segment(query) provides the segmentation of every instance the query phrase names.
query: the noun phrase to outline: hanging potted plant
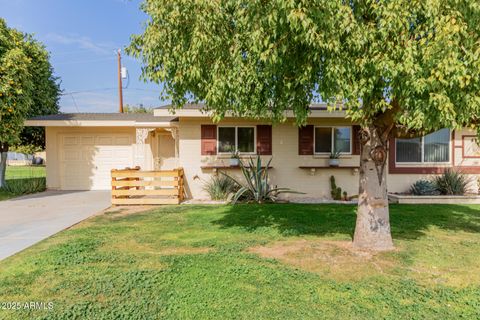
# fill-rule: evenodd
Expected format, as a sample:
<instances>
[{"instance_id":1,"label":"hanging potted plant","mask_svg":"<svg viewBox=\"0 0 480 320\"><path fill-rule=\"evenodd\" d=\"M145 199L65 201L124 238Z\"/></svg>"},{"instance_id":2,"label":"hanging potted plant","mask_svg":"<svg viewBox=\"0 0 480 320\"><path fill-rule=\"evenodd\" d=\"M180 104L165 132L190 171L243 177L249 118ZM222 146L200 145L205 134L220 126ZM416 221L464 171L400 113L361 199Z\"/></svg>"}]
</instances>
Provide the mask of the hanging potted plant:
<instances>
[{"instance_id":1,"label":"hanging potted plant","mask_svg":"<svg viewBox=\"0 0 480 320\"><path fill-rule=\"evenodd\" d=\"M338 167L339 165L339 163L340 151L333 149L331 153L330 152L329 161L329 166L334 167Z\"/></svg>"},{"instance_id":2,"label":"hanging potted plant","mask_svg":"<svg viewBox=\"0 0 480 320\"><path fill-rule=\"evenodd\" d=\"M239 166L240 158L239 160L239 155L238 151L232 151L231 153L230 162L230 166Z\"/></svg>"}]
</instances>

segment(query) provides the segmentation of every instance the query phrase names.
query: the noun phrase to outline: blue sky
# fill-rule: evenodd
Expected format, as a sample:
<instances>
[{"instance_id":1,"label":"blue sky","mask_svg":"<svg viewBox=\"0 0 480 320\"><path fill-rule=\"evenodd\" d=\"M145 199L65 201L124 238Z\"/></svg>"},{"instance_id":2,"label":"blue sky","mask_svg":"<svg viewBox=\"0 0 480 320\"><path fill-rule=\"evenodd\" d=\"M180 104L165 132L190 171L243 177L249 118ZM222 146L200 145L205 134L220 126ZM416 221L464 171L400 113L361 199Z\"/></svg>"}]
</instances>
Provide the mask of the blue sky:
<instances>
[{"instance_id":1,"label":"blue sky","mask_svg":"<svg viewBox=\"0 0 480 320\"><path fill-rule=\"evenodd\" d=\"M0 0L0 17L6 20L8 26L25 32L34 34L35 38L43 43L51 54L51 61L56 75L61 78L61 86L64 91L60 104L62 112L116 112L118 108L117 69L116 50L129 44L130 34L141 33L144 21L148 18L139 8L141 0ZM168 103L159 99L161 89L159 85L140 81L141 66L139 62L123 54L123 65L128 69L129 81L124 80L124 95L124 104L142 105L149 107L154 107Z\"/></svg>"}]
</instances>

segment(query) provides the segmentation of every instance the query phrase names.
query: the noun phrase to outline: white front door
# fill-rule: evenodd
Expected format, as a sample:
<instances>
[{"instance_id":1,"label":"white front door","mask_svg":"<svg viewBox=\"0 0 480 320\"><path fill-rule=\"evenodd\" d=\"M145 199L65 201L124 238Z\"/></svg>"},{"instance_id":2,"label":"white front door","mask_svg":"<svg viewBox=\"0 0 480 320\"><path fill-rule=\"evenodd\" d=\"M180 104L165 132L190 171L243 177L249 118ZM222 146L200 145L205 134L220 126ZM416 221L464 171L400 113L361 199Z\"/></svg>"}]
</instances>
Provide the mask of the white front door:
<instances>
[{"instance_id":1,"label":"white front door","mask_svg":"<svg viewBox=\"0 0 480 320\"><path fill-rule=\"evenodd\" d=\"M168 170L173 169L177 167L177 160L175 152L175 141L170 132L162 132L157 134L158 146L157 151L158 149L156 160L155 169L160 170Z\"/></svg>"}]
</instances>

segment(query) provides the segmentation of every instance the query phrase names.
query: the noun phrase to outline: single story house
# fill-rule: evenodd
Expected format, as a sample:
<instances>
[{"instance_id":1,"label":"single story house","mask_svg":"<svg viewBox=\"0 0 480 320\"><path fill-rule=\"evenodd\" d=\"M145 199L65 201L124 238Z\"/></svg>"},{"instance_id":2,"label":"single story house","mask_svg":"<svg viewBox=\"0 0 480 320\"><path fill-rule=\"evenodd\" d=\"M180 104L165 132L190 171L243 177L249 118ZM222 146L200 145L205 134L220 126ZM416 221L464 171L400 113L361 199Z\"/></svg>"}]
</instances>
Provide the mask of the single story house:
<instances>
[{"instance_id":1,"label":"single story house","mask_svg":"<svg viewBox=\"0 0 480 320\"><path fill-rule=\"evenodd\" d=\"M295 126L293 114L287 114L287 122L272 126L262 122L228 116L218 123L213 123L208 113L203 111L201 104L189 104L172 114L167 106L155 109L153 114L81 114L64 114L36 117L25 121L27 126L46 126L47 187L51 189L68 190L87 190L110 189L110 170L138 166L145 170L165 170L184 167L186 198L208 198L203 188L206 181L219 171L240 174L238 167L230 167L231 150L238 151L243 158L259 154L267 160L272 156L271 184L304 192L304 195L289 195L299 197L330 198L329 177L335 176L337 184L350 195L358 194L359 144L356 133L359 127L349 121L341 111L329 112L323 104L312 104L307 126L299 128ZM476 142L475 132L467 129L454 131L443 129L424 137L406 140L390 140L388 166L388 188L390 192L406 192L415 181L441 172L445 168L456 168L472 176L471 190L477 192L477 178L480 174L480 149ZM329 167L328 160L333 145L341 151L339 167Z\"/></svg>"}]
</instances>

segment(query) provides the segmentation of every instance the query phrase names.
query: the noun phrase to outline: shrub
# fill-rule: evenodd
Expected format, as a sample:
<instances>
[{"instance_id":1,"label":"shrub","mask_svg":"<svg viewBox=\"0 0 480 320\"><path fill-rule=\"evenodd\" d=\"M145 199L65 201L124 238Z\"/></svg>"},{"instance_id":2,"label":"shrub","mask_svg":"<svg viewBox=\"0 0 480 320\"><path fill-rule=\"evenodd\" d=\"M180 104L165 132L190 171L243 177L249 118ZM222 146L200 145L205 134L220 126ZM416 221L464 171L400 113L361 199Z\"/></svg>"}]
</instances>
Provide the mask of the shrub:
<instances>
[{"instance_id":1,"label":"shrub","mask_svg":"<svg viewBox=\"0 0 480 320\"><path fill-rule=\"evenodd\" d=\"M44 150L40 147L32 144L27 144L29 145L23 145L13 146L9 148L9 151L21 153L31 155L36 154L34 153L42 151Z\"/></svg>"},{"instance_id":2,"label":"shrub","mask_svg":"<svg viewBox=\"0 0 480 320\"><path fill-rule=\"evenodd\" d=\"M438 176L434 178L434 183L436 187L442 195L461 195L465 194L467 190L468 180L466 176L460 172L447 168L442 175Z\"/></svg>"},{"instance_id":3,"label":"shrub","mask_svg":"<svg viewBox=\"0 0 480 320\"><path fill-rule=\"evenodd\" d=\"M27 179L13 179L7 180L6 185L3 189L5 191L17 195L27 194L45 191L46 187L46 178L29 178Z\"/></svg>"},{"instance_id":4,"label":"shrub","mask_svg":"<svg viewBox=\"0 0 480 320\"><path fill-rule=\"evenodd\" d=\"M260 156L257 156L256 161L250 158L246 166L241 159L239 162L240 167L245 180L245 185L236 180L232 177L225 173L222 174L232 180L239 188L232 199L232 203L234 204L241 199L245 201L252 201L257 203L274 202L278 201L278 196L283 193L300 193L287 188L272 187L269 183L269 176L268 172L272 159L269 160L266 166L262 166L262 162Z\"/></svg>"},{"instance_id":5,"label":"shrub","mask_svg":"<svg viewBox=\"0 0 480 320\"><path fill-rule=\"evenodd\" d=\"M209 195L212 200L226 200L230 194L236 192L238 188L235 182L228 177L222 174L223 175L216 175L211 177L209 181L204 184L204 189Z\"/></svg>"},{"instance_id":6,"label":"shrub","mask_svg":"<svg viewBox=\"0 0 480 320\"><path fill-rule=\"evenodd\" d=\"M440 191L437 189L436 184L430 181L422 179L417 181L411 186L410 191L413 195L420 195L418 196L427 195L439 195Z\"/></svg>"},{"instance_id":7,"label":"shrub","mask_svg":"<svg viewBox=\"0 0 480 320\"><path fill-rule=\"evenodd\" d=\"M342 189L336 185L335 177L333 175L330 177L331 195L333 200L342 200Z\"/></svg>"}]
</instances>

